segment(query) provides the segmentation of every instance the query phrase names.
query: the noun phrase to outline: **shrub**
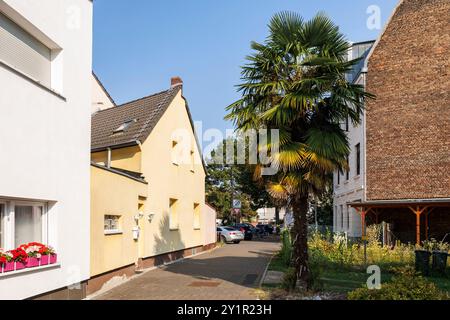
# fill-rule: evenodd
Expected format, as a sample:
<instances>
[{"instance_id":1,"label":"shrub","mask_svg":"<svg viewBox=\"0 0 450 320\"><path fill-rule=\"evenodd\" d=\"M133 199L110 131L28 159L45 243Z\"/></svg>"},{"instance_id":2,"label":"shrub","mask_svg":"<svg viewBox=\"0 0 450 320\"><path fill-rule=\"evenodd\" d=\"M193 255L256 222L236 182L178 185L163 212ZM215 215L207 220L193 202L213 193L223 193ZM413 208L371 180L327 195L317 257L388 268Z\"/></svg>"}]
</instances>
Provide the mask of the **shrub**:
<instances>
[{"instance_id":1,"label":"shrub","mask_svg":"<svg viewBox=\"0 0 450 320\"><path fill-rule=\"evenodd\" d=\"M289 267L291 264L292 254L293 250L290 233L288 229L284 229L281 234L282 242L282 247L279 255L285 266Z\"/></svg>"},{"instance_id":2,"label":"shrub","mask_svg":"<svg viewBox=\"0 0 450 320\"><path fill-rule=\"evenodd\" d=\"M424 278L415 273L414 269L410 267L404 268L394 268L390 270L396 274L389 283L383 285L380 290L370 290L367 288L360 288L353 291L348 294L348 299L351 300L447 300L448 296L437 288L434 283L430 282Z\"/></svg>"},{"instance_id":3,"label":"shrub","mask_svg":"<svg viewBox=\"0 0 450 320\"><path fill-rule=\"evenodd\" d=\"M282 280L281 287L286 290L292 290L296 285L296 280L297 280L295 268L289 268L285 273Z\"/></svg>"}]
</instances>

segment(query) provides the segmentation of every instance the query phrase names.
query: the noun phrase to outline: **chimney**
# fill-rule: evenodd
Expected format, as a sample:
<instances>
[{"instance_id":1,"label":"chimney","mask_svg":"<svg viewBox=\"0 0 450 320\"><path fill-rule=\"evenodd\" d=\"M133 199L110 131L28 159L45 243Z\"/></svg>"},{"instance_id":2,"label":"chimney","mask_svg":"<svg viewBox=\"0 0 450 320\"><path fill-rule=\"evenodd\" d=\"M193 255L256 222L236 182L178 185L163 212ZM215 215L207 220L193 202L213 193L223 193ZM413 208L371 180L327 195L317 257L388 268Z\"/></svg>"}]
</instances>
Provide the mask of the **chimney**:
<instances>
[{"instance_id":1,"label":"chimney","mask_svg":"<svg viewBox=\"0 0 450 320\"><path fill-rule=\"evenodd\" d=\"M171 80L171 88L178 86L182 86L183 84L183 80L179 77L172 77Z\"/></svg>"}]
</instances>

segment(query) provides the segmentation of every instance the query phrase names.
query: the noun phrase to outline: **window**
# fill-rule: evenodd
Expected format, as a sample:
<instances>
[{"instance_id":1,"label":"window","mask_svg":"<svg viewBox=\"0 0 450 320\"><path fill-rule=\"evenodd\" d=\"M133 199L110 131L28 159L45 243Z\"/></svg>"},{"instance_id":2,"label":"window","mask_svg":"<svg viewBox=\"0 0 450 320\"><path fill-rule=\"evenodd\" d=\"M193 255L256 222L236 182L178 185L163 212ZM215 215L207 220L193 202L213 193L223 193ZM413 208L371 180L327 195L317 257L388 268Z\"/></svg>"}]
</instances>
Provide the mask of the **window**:
<instances>
[{"instance_id":1,"label":"window","mask_svg":"<svg viewBox=\"0 0 450 320\"><path fill-rule=\"evenodd\" d=\"M40 203L21 201L0 201L0 247L8 250L16 248L21 245L31 242L36 242L47 243L47 219L46 204Z\"/></svg>"},{"instance_id":2,"label":"window","mask_svg":"<svg viewBox=\"0 0 450 320\"><path fill-rule=\"evenodd\" d=\"M43 206L21 205L15 205L15 246L17 247L23 244L31 242L42 242L42 232L43 226L42 222L43 210Z\"/></svg>"},{"instance_id":3,"label":"window","mask_svg":"<svg viewBox=\"0 0 450 320\"><path fill-rule=\"evenodd\" d=\"M340 214L341 222L340 220L341 224L341 230L345 229L344 228L344 212L343 205L340 205Z\"/></svg>"},{"instance_id":4,"label":"window","mask_svg":"<svg viewBox=\"0 0 450 320\"><path fill-rule=\"evenodd\" d=\"M169 226L170 230L178 230L179 227L178 222L178 200L174 199L170 199L169 212Z\"/></svg>"},{"instance_id":5,"label":"window","mask_svg":"<svg viewBox=\"0 0 450 320\"><path fill-rule=\"evenodd\" d=\"M337 185L340 185L340 171L338 171L337 174Z\"/></svg>"},{"instance_id":6,"label":"window","mask_svg":"<svg viewBox=\"0 0 450 320\"><path fill-rule=\"evenodd\" d=\"M356 174L359 176L361 173L361 150L359 142L356 146Z\"/></svg>"},{"instance_id":7,"label":"window","mask_svg":"<svg viewBox=\"0 0 450 320\"><path fill-rule=\"evenodd\" d=\"M334 208L334 215L333 219L334 231L336 231L338 223L338 209L336 205Z\"/></svg>"},{"instance_id":8,"label":"window","mask_svg":"<svg viewBox=\"0 0 450 320\"><path fill-rule=\"evenodd\" d=\"M346 172L346 180L348 181L350 177L350 173L349 162L349 157L347 157L347 164L348 170Z\"/></svg>"},{"instance_id":9,"label":"window","mask_svg":"<svg viewBox=\"0 0 450 320\"><path fill-rule=\"evenodd\" d=\"M0 12L0 61L17 70L46 86L51 86L51 67L52 53L50 49L14 22Z\"/></svg>"},{"instance_id":10,"label":"window","mask_svg":"<svg viewBox=\"0 0 450 320\"><path fill-rule=\"evenodd\" d=\"M104 218L104 228L105 234L109 234L120 233L120 220L121 216L115 215L105 215Z\"/></svg>"},{"instance_id":11,"label":"window","mask_svg":"<svg viewBox=\"0 0 450 320\"><path fill-rule=\"evenodd\" d=\"M192 149L190 153L191 157L191 167L190 171L194 173L195 171L195 153Z\"/></svg>"},{"instance_id":12,"label":"window","mask_svg":"<svg viewBox=\"0 0 450 320\"><path fill-rule=\"evenodd\" d=\"M349 117L346 117L345 127L345 131L348 132L349 132Z\"/></svg>"},{"instance_id":13,"label":"window","mask_svg":"<svg viewBox=\"0 0 450 320\"><path fill-rule=\"evenodd\" d=\"M198 203L194 204L194 222L193 226L195 230L200 230L201 226L200 219L200 204L196 204Z\"/></svg>"},{"instance_id":14,"label":"window","mask_svg":"<svg viewBox=\"0 0 450 320\"><path fill-rule=\"evenodd\" d=\"M113 134L123 133L125 131L133 124L137 122L136 118L125 122L115 130L114 130Z\"/></svg>"},{"instance_id":15,"label":"window","mask_svg":"<svg viewBox=\"0 0 450 320\"><path fill-rule=\"evenodd\" d=\"M4 246L4 225L3 221L5 213L5 205L2 203L0 203L0 248L3 248Z\"/></svg>"},{"instance_id":16,"label":"window","mask_svg":"<svg viewBox=\"0 0 450 320\"><path fill-rule=\"evenodd\" d=\"M179 149L178 142L176 140L172 140L172 155L171 153L172 159L172 163L175 165L179 165Z\"/></svg>"},{"instance_id":17,"label":"window","mask_svg":"<svg viewBox=\"0 0 450 320\"><path fill-rule=\"evenodd\" d=\"M349 207L347 207L346 212L346 223L347 221L346 228L348 232L350 229L350 211Z\"/></svg>"}]
</instances>

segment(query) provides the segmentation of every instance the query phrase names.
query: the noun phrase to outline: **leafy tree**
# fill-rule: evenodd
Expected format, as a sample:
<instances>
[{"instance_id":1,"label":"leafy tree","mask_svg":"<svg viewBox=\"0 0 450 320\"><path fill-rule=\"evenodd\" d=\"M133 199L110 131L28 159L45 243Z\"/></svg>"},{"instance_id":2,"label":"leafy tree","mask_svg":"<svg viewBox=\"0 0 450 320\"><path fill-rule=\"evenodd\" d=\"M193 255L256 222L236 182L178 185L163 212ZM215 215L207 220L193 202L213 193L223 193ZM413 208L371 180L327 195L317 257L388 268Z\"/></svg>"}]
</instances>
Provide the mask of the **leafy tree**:
<instances>
[{"instance_id":1,"label":"leafy tree","mask_svg":"<svg viewBox=\"0 0 450 320\"><path fill-rule=\"evenodd\" d=\"M259 143L259 148L271 152L271 163L279 168L278 173L270 177L264 177L269 193L274 197L290 201L293 210L294 222L293 233L295 280L300 280L309 287L311 283L308 259L307 234L307 222L308 202L310 195L320 195L326 188L327 176L335 170L345 170L350 149L348 140L340 125L348 118L355 124L359 124L365 98L371 97L362 86L350 83L346 79L346 75L359 60L347 61L347 55L349 44L334 23L321 13L317 15L309 21L305 21L296 13L284 12L274 16L269 25L270 33L264 43L252 43L253 54L247 57L248 63L242 69L242 84L238 86L242 98L229 106L226 119L233 121L238 131L263 128L279 130L280 148L278 152L272 152L272 142L270 138L265 144ZM293 281L291 286L295 287L297 281Z\"/></svg>"},{"instance_id":2,"label":"leafy tree","mask_svg":"<svg viewBox=\"0 0 450 320\"><path fill-rule=\"evenodd\" d=\"M226 149L223 147L226 143L225 139L222 144L217 147L212 153L208 162L207 170L208 172L206 180L206 194L207 202L214 206L218 211L218 217L224 220L225 223L235 222L239 218L250 220L256 216L256 206L252 196L244 192L250 189L245 178L247 173L246 166L242 165L226 164L223 160L214 161L218 153L222 153L222 159L225 159L225 153ZM232 199L237 199L241 201L242 205L240 217L233 216L232 211ZM246 183L245 187L240 183ZM231 143L235 143L233 139Z\"/></svg>"}]
</instances>

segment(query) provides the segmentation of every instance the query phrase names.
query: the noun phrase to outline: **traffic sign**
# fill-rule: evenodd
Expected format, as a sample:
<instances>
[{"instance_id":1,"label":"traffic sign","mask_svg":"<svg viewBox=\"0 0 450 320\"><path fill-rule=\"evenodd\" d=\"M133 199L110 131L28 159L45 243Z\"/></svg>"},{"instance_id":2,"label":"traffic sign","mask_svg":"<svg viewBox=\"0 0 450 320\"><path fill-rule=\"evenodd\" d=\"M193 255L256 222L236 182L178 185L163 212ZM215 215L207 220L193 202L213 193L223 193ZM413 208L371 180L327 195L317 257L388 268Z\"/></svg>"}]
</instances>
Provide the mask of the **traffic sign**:
<instances>
[{"instance_id":1,"label":"traffic sign","mask_svg":"<svg viewBox=\"0 0 450 320\"><path fill-rule=\"evenodd\" d=\"M234 199L233 202L233 209L240 209L242 208L242 204L240 200L236 199Z\"/></svg>"}]
</instances>

